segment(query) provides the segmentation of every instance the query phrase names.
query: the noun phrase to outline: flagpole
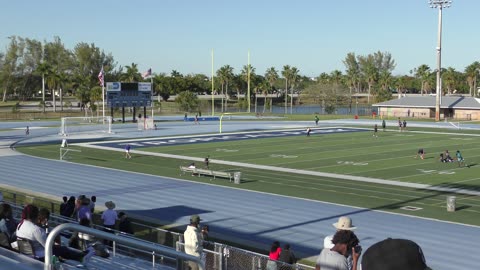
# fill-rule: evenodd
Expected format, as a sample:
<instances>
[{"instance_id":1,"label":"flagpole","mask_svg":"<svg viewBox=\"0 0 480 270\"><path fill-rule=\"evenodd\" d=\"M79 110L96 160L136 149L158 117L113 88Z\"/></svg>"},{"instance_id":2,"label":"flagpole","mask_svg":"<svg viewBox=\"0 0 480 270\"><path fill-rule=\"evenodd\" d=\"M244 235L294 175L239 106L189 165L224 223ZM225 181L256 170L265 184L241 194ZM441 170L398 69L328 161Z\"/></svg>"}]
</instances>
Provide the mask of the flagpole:
<instances>
[{"instance_id":1,"label":"flagpole","mask_svg":"<svg viewBox=\"0 0 480 270\"><path fill-rule=\"evenodd\" d=\"M105 76L103 67L102 65L101 72L102 81L101 79L102 89L102 120L103 118L102 123L105 124Z\"/></svg>"},{"instance_id":2,"label":"flagpole","mask_svg":"<svg viewBox=\"0 0 480 270\"><path fill-rule=\"evenodd\" d=\"M212 48L211 55L211 60L212 64L211 73L211 80L212 88L211 92L212 98L212 116L214 116L214 84L214 51Z\"/></svg>"},{"instance_id":3,"label":"flagpole","mask_svg":"<svg viewBox=\"0 0 480 270\"><path fill-rule=\"evenodd\" d=\"M153 90L154 89L153 86L153 77L150 73L151 85L151 103L152 115L152 119L154 123L154 109Z\"/></svg>"},{"instance_id":4,"label":"flagpole","mask_svg":"<svg viewBox=\"0 0 480 270\"><path fill-rule=\"evenodd\" d=\"M251 108L250 99L250 50L248 50L248 56L247 73L247 91L248 107L248 111L246 112L250 113L250 106Z\"/></svg>"}]
</instances>

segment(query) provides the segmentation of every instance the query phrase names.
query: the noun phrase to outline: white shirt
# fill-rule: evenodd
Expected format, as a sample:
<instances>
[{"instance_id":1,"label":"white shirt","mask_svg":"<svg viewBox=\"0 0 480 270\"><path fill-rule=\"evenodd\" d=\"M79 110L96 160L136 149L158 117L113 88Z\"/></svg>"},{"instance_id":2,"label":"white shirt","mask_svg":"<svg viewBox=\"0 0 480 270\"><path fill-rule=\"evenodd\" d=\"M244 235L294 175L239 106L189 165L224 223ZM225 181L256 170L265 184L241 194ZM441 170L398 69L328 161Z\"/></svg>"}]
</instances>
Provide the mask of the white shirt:
<instances>
[{"instance_id":1,"label":"white shirt","mask_svg":"<svg viewBox=\"0 0 480 270\"><path fill-rule=\"evenodd\" d=\"M16 236L21 238L31 240L34 250L36 257L41 258L45 256L45 252L44 248L46 243L47 236L45 230L36 225L28 220L24 220L17 228Z\"/></svg>"},{"instance_id":2,"label":"white shirt","mask_svg":"<svg viewBox=\"0 0 480 270\"><path fill-rule=\"evenodd\" d=\"M187 228L184 233L185 249L185 253L193 256L200 257L203 250L202 241L202 237L200 233L198 228L190 225L188 225Z\"/></svg>"}]
</instances>

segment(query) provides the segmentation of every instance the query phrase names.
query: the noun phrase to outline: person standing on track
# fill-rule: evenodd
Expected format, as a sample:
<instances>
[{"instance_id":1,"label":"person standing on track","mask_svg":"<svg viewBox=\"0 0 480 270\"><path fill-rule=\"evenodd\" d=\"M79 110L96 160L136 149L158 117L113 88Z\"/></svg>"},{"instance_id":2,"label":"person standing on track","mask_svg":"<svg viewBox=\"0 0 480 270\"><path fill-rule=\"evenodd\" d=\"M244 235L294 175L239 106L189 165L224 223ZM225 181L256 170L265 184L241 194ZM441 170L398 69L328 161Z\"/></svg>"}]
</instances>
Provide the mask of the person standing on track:
<instances>
[{"instance_id":1,"label":"person standing on track","mask_svg":"<svg viewBox=\"0 0 480 270\"><path fill-rule=\"evenodd\" d=\"M374 126L374 132L373 136L375 137L379 137L377 136L378 128L377 124L376 123Z\"/></svg>"}]
</instances>

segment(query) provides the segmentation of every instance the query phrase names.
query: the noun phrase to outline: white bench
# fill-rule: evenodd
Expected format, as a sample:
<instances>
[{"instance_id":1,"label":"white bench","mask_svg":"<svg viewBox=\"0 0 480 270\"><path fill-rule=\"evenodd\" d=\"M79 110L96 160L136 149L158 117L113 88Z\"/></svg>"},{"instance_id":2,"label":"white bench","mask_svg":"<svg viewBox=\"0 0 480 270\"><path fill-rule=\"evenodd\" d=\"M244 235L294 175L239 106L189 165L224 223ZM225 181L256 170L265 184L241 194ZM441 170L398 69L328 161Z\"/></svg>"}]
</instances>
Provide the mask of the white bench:
<instances>
[{"instance_id":1,"label":"white bench","mask_svg":"<svg viewBox=\"0 0 480 270\"><path fill-rule=\"evenodd\" d=\"M180 166L180 170L182 174L188 173L192 173L192 175L198 175L199 177L202 175L209 176L213 176L214 180L215 179L217 178L215 177L228 178L231 183L234 178L234 173L232 172L216 171L207 169L195 168L191 168L184 166Z\"/></svg>"}]
</instances>

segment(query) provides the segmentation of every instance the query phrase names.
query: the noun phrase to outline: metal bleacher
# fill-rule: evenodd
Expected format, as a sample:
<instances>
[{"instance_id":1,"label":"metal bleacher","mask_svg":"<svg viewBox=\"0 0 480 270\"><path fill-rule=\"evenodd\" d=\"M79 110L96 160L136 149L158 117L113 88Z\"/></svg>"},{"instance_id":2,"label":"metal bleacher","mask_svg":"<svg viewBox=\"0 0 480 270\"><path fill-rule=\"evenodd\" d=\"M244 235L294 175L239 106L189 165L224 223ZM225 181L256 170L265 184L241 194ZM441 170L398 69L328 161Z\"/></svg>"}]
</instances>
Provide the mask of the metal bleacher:
<instances>
[{"instance_id":1,"label":"metal bleacher","mask_svg":"<svg viewBox=\"0 0 480 270\"><path fill-rule=\"evenodd\" d=\"M92 270L141 269L161 269L159 270L183 269L184 262L189 261L193 261L199 264L199 269L205 269L203 264L200 259L186 254L169 247L139 239L132 236L108 233L101 230L78 225L73 220L52 214L49 221L52 228L47 239L45 250L45 262L38 261L27 255L21 254L14 250L9 250L5 248L0 248L0 269L17 269L21 270L36 269L54 269L52 263L52 247L55 237L60 236L64 238L74 231L80 232L95 236L98 239L104 239L113 241L113 248L110 249L110 254L109 258L104 258L94 255L88 264L88 269ZM78 269L79 262L67 260L61 264L61 269ZM14 213L14 217L19 221L21 211L21 207L15 204L11 204ZM152 260L146 260L139 256L131 255L134 253L122 252L126 250L133 251L137 254L142 253L151 256Z\"/></svg>"}]
</instances>

